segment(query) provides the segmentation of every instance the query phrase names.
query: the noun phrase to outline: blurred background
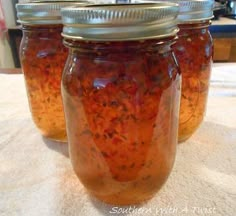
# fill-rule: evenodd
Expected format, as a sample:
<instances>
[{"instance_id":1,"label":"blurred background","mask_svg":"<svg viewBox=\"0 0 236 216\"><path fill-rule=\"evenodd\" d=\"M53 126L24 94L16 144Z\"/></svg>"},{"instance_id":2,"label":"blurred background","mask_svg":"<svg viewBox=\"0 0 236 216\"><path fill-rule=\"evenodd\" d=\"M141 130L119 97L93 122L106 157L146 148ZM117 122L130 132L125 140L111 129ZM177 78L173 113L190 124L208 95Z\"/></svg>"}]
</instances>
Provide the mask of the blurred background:
<instances>
[{"instance_id":1,"label":"blurred background","mask_svg":"<svg viewBox=\"0 0 236 216\"><path fill-rule=\"evenodd\" d=\"M215 0L214 18L211 25L210 30L214 40L214 62L236 62L236 0ZM18 52L19 52L19 47L22 35L19 24L17 22L16 12L15 8L15 4L20 3L28 2L30 0L0 0L0 68L20 68L20 64ZM129 2L131 0L96 0L93 2L117 2L121 3L125 2Z\"/></svg>"}]
</instances>

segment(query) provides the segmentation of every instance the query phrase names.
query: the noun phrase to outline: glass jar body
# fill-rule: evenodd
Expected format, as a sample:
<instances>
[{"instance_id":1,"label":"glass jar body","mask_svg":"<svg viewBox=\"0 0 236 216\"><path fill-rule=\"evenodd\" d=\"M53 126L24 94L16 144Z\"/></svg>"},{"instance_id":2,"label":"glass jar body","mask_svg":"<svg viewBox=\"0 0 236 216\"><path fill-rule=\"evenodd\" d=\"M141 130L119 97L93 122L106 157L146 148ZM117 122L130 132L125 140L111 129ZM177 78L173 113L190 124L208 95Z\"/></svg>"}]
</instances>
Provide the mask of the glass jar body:
<instances>
[{"instance_id":1,"label":"glass jar body","mask_svg":"<svg viewBox=\"0 0 236 216\"><path fill-rule=\"evenodd\" d=\"M44 136L51 139L61 141L66 141L66 133L64 115L61 94L61 79L62 73L66 60L68 54L68 50L64 46L62 42L61 32L62 30L62 25L44 25L24 26L23 24L23 36L20 48L20 55L21 63L24 75L27 92L30 108L34 122L43 135Z\"/></svg>"},{"instance_id":2,"label":"glass jar body","mask_svg":"<svg viewBox=\"0 0 236 216\"><path fill-rule=\"evenodd\" d=\"M67 127L70 156L75 172L87 190L99 199L108 203L124 205L141 202L153 196L160 188L166 180L172 168L175 156L177 137L178 117L180 94L180 74L171 49L169 41L163 43L167 45L159 45L157 40L150 41L122 42L73 42L68 40L64 42L70 47L70 53L64 70L62 84L62 91Z\"/></svg>"},{"instance_id":3,"label":"glass jar body","mask_svg":"<svg viewBox=\"0 0 236 216\"><path fill-rule=\"evenodd\" d=\"M174 51L180 67L182 75L182 82L181 103L180 107L179 130L179 134L178 139L180 143L188 139L196 130L199 126L203 120L205 112L207 101L210 78L212 62L213 44L211 36L208 27L211 21L205 21L205 22L189 24L183 24L179 25L180 30L178 34L179 38L177 43L174 46Z\"/></svg>"}]
</instances>

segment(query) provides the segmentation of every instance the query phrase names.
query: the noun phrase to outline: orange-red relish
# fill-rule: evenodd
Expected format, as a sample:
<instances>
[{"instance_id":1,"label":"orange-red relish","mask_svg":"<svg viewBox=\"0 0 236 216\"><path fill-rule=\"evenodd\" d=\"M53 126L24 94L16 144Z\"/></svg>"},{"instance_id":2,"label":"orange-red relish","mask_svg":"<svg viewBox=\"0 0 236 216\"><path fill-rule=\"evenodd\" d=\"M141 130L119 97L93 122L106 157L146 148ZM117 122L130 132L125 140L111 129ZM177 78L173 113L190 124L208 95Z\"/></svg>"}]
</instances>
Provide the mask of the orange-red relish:
<instances>
[{"instance_id":1,"label":"orange-red relish","mask_svg":"<svg viewBox=\"0 0 236 216\"><path fill-rule=\"evenodd\" d=\"M62 25L23 25L23 37L20 50L21 62L24 74L30 108L34 122L43 135L51 139L62 141L66 141L66 133L64 115L61 94L61 77L65 62L69 51L63 46L61 34L62 29Z\"/></svg>"},{"instance_id":2,"label":"orange-red relish","mask_svg":"<svg viewBox=\"0 0 236 216\"><path fill-rule=\"evenodd\" d=\"M75 172L88 191L105 202L116 204L126 204L137 203L148 199L154 195L166 181L174 162L177 137L177 133L180 89L180 74L172 51L170 47L173 37L165 40L155 40L120 42L86 42L72 41L67 39L65 43L71 48L63 76L62 92L67 124L67 131L70 150L70 155Z\"/></svg>"},{"instance_id":3,"label":"orange-red relish","mask_svg":"<svg viewBox=\"0 0 236 216\"><path fill-rule=\"evenodd\" d=\"M179 129L179 142L185 141L187 139L194 133L199 126L203 119L206 107L209 85L210 76L211 70L213 47L212 39L210 34L208 28L210 21L204 21L204 22L189 24L183 24L179 25L180 31L178 34L179 38L177 42L174 46L174 51L176 55L177 59L179 63L182 75L182 89L180 110Z\"/></svg>"}]
</instances>

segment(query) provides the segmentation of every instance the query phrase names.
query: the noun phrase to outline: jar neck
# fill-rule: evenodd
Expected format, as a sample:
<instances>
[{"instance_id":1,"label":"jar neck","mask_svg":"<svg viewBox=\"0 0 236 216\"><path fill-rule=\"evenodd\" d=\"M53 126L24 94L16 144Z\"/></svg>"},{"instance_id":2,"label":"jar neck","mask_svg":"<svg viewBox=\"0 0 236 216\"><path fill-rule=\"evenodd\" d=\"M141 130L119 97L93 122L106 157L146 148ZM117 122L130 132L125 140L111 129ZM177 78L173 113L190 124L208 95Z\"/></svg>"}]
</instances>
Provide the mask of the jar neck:
<instances>
[{"instance_id":1,"label":"jar neck","mask_svg":"<svg viewBox=\"0 0 236 216\"><path fill-rule=\"evenodd\" d=\"M194 37L198 37L200 35L206 35L210 36L209 27L209 26L211 23L211 21L210 20L206 20L206 21L190 23L179 24L178 27L179 27L179 31L178 34L179 38L184 37L190 37L188 36Z\"/></svg>"},{"instance_id":2,"label":"jar neck","mask_svg":"<svg viewBox=\"0 0 236 216\"><path fill-rule=\"evenodd\" d=\"M160 39L141 40L139 41L110 41L105 42L97 41L83 41L68 39L64 39L64 46L69 47L72 53L82 53L107 54L111 53L116 54L122 53L123 54L131 54L135 56L134 54L151 51L149 52L154 52L156 51L165 53L171 50L171 45L173 45L176 41L177 37L176 36Z\"/></svg>"},{"instance_id":3,"label":"jar neck","mask_svg":"<svg viewBox=\"0 0 236 216\"><path fill-rule=\"evenodd\" d=\"M48 32L49 28L51 30L56 30L60 29L58 30L62 31L63 25L61 24L54 24L46 25L40 24L36 25L30 24L25 25L27 24L22 24L22 30L27 30L25 31L30 30L38 31L47 30Z\"/></svg>"},{"instance_id":4,"label":"jar neck","mask_svg":"<svg viewBox=\"0 0 236 216\"><path fill-rule=\"evenodd\" d=\"M191 22L187 22L178 24L178 27L181 29L179 30L186 29L197 29L208 28L211 24L211 20L203 20L205 21Z\"/></svg>"},{"instance_id":5,"label":"jar neck","mask_svg":"<svg viewBox=\"0 0 236 216\"><path fill-rule=\"evenodd\" d=\"M62 37L61 34L63 26L62 24L43 25L28 25L23 24L22 27L23 35L26 36L33 38L33 37L37 38L40 37L42 38L47 37L56 39L60 39L61 41Z\"/></svg>"}]
</instances>

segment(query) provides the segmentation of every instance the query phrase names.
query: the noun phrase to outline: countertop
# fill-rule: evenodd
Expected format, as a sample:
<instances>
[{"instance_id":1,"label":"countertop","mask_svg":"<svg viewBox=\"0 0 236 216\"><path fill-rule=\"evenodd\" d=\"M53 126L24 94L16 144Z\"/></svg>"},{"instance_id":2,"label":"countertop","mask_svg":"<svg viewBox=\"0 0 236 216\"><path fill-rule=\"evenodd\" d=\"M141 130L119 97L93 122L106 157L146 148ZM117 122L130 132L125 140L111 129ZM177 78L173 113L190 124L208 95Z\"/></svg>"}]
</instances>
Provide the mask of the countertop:
<instances>
[{"instance_id":1,"label":"countertop","mask_svg":"<svg viewBox=\"0 0 236 216\"><path fill-rule=\"evenodd\" d=\"M236 25L236 19L232 19L225 17L221 17L217 20L213 20L212 23L212 25Z\"/></svg>"},{"instance_id":2,"label":"countertop","mask_svg":"<svg viewBox=\"0 0 236 216\"><path fill-rule=\"evenodd\" d=\"M88 195L73 171L68 155L67 144L53 142L45 139L39 134L32 121L28 106L25 88L22 74L9 74L0 70L0 180L0 216L96 216L111 215L134 216L138 215L193 216L197 215L228 216L235 216L236 208L236 81L236 63L214 64L212 75L206 116L204 122L194 135L185 143L178 145L176 160L172 173L163 188L149 201L138 206L117 207L105 204Z\"/></svg>"},{"instance_id":3,"label":"countertop","mask_svg":"<svg viewBox=\"0 0 236 216\"><path fill-rule=\"evenodd\" d=\"M214 39L215 38L236 38L236 20L224 17L220 17L218 20L214 20L213 19L212 24L209 28L211 33Z\"/></svg>"}]
</instances>

